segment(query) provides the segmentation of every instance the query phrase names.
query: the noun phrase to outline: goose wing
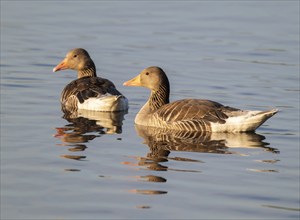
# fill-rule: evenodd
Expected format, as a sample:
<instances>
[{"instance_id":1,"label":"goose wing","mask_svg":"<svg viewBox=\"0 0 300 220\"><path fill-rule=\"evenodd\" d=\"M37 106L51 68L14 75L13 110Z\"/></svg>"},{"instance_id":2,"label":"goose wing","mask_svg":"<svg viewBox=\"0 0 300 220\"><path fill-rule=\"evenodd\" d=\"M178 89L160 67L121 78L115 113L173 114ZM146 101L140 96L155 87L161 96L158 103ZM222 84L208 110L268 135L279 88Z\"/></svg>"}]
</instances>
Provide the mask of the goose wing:
<instances>
[{"instance_id":1,"label":"goose wing","mask_svg":"<svg viewBox=\"0 0 300 220\"><path fill-rule=\"evenodd\" d=\"M70 106L74 106L75 109L79 100L80 104L81 103L90 98L95 98L110 95L122 95L116 88L114 84L110 81L106 79L98 77L83 77L85 78L80 78L73 81L66 86L62 92L61 97L61 103L64 105Z\"/></svg>"},{"instance_id":2,"label":"goose wing","mask_svg":"<svg viewBox=\"0 0 300 220\"><path fill-rule=\"evenodd\" d=\"M192 99L185 99L183 100L179 100L165 105L160 108L155 114L164 121L169 122L181 122L179 123L186 122L193 122L199 121L204 122L221 123L223 124L228 117L226 114L227 111L239 111L236 109L224 106L222 104L208 100Z\"/></svg>"}]
</instances>

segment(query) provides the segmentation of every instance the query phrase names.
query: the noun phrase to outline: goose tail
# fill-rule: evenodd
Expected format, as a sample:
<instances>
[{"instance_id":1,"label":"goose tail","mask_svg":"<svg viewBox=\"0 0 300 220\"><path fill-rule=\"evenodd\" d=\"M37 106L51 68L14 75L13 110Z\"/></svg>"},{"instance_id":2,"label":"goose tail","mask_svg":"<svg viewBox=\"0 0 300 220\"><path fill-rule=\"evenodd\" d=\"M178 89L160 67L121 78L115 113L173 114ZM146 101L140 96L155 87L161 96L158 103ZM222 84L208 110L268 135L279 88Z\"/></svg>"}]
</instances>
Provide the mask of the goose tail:
<instances>
[{"instance_id":1,"label":"goose tail","mask_svg":"<svg viewBox=\"0 0 300 220\"><path fill-rule=\"evenodd\" d=\"M254 129L252 130L250 129L249 131L253 131L263 124L263 123L274 115L278 112L278 109L271 109L273 110L263 111L258 113L249 118L248 120L250 124L253 123L253 127ZM251 128L251 125L250 127Z\"/></svg>"},{"instance_id":2,"label":"goose tail","mask_svg":"<svg viewBox=\"0 0 300 220\"><path fill-rule=\"evenodd\" d=\"M212 131L219 132L249 132L254 131L266 121L278 112L278 109L271 109L273 110L263 111L243 111L238 113L238 115L232 115L228 118L224 124L212 124Z\"/></svg>"}]
</instances>

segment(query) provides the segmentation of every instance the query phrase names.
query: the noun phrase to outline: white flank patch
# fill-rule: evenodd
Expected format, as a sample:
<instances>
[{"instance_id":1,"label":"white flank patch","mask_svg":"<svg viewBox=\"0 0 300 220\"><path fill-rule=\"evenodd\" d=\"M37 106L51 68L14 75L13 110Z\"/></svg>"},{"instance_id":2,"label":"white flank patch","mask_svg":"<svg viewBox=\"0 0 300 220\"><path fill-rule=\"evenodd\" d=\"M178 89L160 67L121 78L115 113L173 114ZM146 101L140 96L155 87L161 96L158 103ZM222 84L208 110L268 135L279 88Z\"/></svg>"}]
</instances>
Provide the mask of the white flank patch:
<instances>
[{"instance_id":1,"label":"white flank patch","mask_svg":"<svg viewBox=\"0 0 300 220\"><path fill-rule=\"evenodd\" d=\"M261 112L262 111L245 111L245 114L233 117L229 117L224 124L216 123L211 123L211 126L212 132L238 132L253 131L262 123L264 118L263 119L264 114L257 114Z\"/></svg>"},{"instance_id":2,"label":"white flank patch","mask_svg":"<svg viewBox=\"0 0 300 220\"><path fill-rule=\"evenodd\" d=\"M82 109L96 111L123 111L128 109L128 101L125 97L121 96L117 96L107 95L108 96L103 96L99 98L98 97L94 98L90 98L84 101L84 103L79 103L78 101L78 109Z\"/></svg>"}]
</instances>

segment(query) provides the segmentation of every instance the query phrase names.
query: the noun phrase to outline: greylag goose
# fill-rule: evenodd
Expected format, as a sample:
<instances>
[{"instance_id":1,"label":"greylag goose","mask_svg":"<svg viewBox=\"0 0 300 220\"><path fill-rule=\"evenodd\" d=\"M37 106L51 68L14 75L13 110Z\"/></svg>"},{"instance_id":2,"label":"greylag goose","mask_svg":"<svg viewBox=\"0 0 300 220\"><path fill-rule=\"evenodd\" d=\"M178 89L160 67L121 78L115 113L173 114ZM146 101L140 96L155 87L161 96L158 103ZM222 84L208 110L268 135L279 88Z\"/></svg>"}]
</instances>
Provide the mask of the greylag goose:
<instances>
[{"instance_id":1,"label":"greylag goose","mask_svg":"<svg viewBox=\"0 0 300 220\"><path fill-rule=\"evenodd\" d=\"M77 71L78 78L69 83L62 91L60 100L64 111L73 112L79 109L98 111L113 112L120 111L124 111L128 109L128 102L127 98L120 93L112 82L108 80L103 78L97 77L96 73L96 69L95 65L93 61L90 57L87 51L81 48L75 48L68 52L65 58L55 67L54 66L53 73L61 70L70 69Z\"/></svg>"},{"instance_id":2,"label":"greylag goose","mask_svg":"<svg viewBox=\"0 0 300 220\"><path fill-rule=\"evenodd\" d=\"M148 100L135 117L135 123L139 125L178 130L194 131L213 132L244 132L253 131L265 122L269 118L278 112L278 110L274 109L267 111L256 111L242 110L226 106L216 102L208 100L194 99L185 99L176 101L169 103L169 96L170 90L168 78L163 70L158 67L153 66L145 69L136 77L124 83L125 86L140 86L145 87L151 90L151 94Z\"/></svg>"}]
</instances>

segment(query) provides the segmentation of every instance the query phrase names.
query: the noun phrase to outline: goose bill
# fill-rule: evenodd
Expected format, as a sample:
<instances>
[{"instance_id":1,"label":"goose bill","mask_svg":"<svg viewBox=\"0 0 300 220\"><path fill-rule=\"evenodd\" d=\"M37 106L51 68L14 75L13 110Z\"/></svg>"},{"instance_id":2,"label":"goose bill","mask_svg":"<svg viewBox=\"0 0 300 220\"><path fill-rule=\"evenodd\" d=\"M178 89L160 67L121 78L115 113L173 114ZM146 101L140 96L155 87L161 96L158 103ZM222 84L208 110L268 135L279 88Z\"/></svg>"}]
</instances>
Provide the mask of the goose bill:
<instances>
[{"instance_id":1,"label":"goose bill","mask_svg":"<svg viewBox=\"0 0 300 220\"><path fill-rule=\"evenodd\" d=\"M53 68L53 72L58 72L56 71L64 70L69 68L66 61L64 60L62 60L57 66Z\"/></svg>"},{"instance_id":2,"label":"goose bill","mask_svg":"<svg viewBox=\"0 0 300 220\"><path fill-rule=\"evenodd\" d=\"M123 83L124 86L140 86L141 85L140 80L140 75L139 75L134 78Z\"/></svg>"}]
</instances>

